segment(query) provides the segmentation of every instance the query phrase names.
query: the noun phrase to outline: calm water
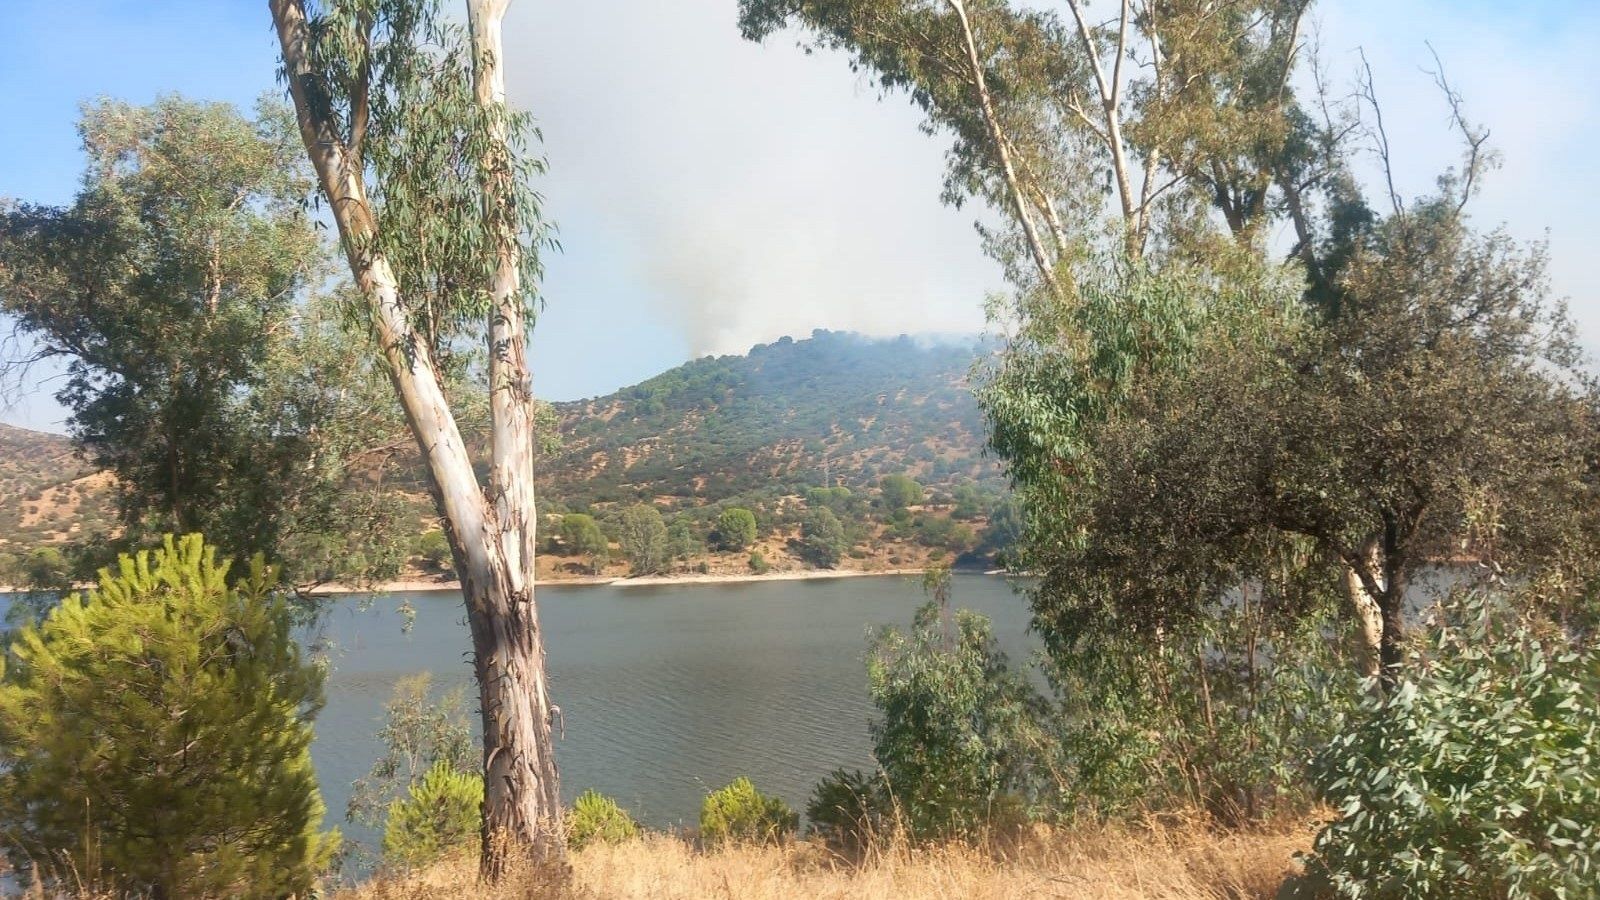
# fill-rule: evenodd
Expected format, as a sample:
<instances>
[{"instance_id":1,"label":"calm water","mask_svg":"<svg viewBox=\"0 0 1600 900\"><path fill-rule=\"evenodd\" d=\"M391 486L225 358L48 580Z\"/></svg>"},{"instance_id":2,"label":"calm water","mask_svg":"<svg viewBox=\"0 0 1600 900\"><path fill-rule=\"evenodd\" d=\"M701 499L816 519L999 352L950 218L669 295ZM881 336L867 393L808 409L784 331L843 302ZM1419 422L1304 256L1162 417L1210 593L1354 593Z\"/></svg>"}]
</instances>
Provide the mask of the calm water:
<instances>
[{"instance_id":1,"label":"calm water","mask_svg":"<svg viewBox=\"0 0 1600 900\"><path fill-rule=\"evenodd\" d=\"M744 774L801 809L815 781L836 767L871 768L868 725L872 717L863 658L867 628L884 624L906 625L924 597L917 578L875 577L714 585L541 587L538 602L546 631L553 699L564 711L565 735L556 746L566 799L590 788L615 797L645 823L659 827L694 821L704 793ZM397 679L430 670L437 689L465 688L474 701L466 629L458 593L380 594L366 610L353 600L338 602L327 618L326 633L336 646L312 752L331 819L342 818L351 782L365 773L382 750L374 736ZM1003 578L956 575L952 604L989 614L1002 645L1017 659L1030 652L1025 603ZM405 634L398 608L406 599L417 609L415 626ZM364 830L341 824L348 838L371 840Z\"/></svg>"}]
</instances>

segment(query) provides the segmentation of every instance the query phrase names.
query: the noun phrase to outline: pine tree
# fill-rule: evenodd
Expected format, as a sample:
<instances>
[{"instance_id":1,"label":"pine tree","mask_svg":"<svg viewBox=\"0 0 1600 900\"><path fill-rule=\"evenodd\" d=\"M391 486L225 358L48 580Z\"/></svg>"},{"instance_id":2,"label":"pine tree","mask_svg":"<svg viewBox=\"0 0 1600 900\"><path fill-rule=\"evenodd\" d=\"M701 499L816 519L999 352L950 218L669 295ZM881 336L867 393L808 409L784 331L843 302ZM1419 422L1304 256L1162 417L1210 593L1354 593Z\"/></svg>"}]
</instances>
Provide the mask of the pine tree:
<instances>
[{"instance_id":1,"label":"pine tree","mask_svg":"<svg viewBox=\"0 0 1600 900\"><path fill-rule=\"evenodd\" d=\"M323 810L310 758L311 721L322 702L322 672L304 659L293 637L290 612L274 588L274 573L257 559L246 576L229 588L226 565L199 536L168 537L160 549L121 556L116 571L101 569L99 587L67 597L42 623L20 629L0 665L0 834L14 864L36 862L107 891L172 898L205 896L272 897L307 893L339 842L337 834L318 832Z\"/></svg>"}]
</instances>

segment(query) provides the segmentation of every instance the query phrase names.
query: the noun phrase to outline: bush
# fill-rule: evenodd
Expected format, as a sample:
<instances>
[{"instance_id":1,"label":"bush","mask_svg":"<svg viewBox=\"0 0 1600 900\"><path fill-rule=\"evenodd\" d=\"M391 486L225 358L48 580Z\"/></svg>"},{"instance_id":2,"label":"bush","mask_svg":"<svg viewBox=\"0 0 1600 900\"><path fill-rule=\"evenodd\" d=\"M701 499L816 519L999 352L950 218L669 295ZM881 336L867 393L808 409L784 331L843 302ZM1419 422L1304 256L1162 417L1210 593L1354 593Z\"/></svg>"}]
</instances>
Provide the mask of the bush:
<instances>
[{"instance_id":1,"label":"bush","mask_svg":"<svg viewBox=\"0 0 1600 900\"><path fill-rule=\"evenodd\" d=\"M483 779L479 774L461 772L444 759L433 765L416 784L411 786L406 797L394 800L389 809L382 840L383 860L392 866L415 867L426 865L449 851L465 848L476 850L481 839L480 824L484 790Z\"/></svg>"},{"instance_id":2,"label":"bush","mask_svg":"<svg viewBox=\"0 0 1600 900\"><path fill-rule=\"evenodd\" d=\"M875 754L912 837L919 840L976 835L1018 824L1022 809L1043 792L1035 767L1051 753L1050 740L1042 725L1045 703L1022 678L1011 672L993 639L987 618L969 611L947 611L948 571L931 571L928 582L938 597L918 610L910 634L886 627L874 639L868 658L871 695L883 718L872 726Z\"/></svg>"},{"instance_id":3,"label":"bush","mask_svg":"<svg viewBox=\"0 0 1600 900\"><path fill-rule=\"evenodd\" d=\"M1576 649L1560 635L1543 634L1525 622L1508 621L1495 600L1479 592L1445 608L1454 624L1437 630L1426 655L1418 654L1386 697L1371 696L1357 711L1342 718L1340 733L1316 759L1312 777L1341 817L1318 834L1300 890L1302 895L1333 894L1348 897L1591 897L1600 874L1600 700L1600 657L1592 648Z\"/></svg>"},{"instance_id":4,"label":"bush","mask_svg":"<svg viewBox=\"0 0 1600 900\"><path fill-rule=\"evenodd\" d=\"M422 534L418 541L418 552L432 569L442 572L452 571L454 565L452 552L447 537L441 529L433 529Z\"/></svg>"},{"instance_id":5,"label":"bush","mask_svg":"<svg viewBox=\"0 0 1600 900\"><path fill-rule=\"evenodd\" d=\"M798 825L798 816L779 798L762 795L748 778L740 777L725 787L709 794L704 801L700 813L700 838L709 845L732 841L742 841L763 843L780 841L794 832Z\"/></svg>"},{"instance_id":6,"label":"bush","mask_svg":"<svg viewBox=\"0 0 1600 900\"><path fill-rule=\"evenodd\" d=\"M870 846L874 839L887 835L892 825L892 805L887 788L881 776L837 769L816 785L806 808L806 815L811 833L838 850L850 853L858 853Z\"/></svg>"},{"instance_id":7,"label":"bush","mask_svg":"<svg viewBox=\"0 0 1600 900\"><path fill-rule=\"evenodd\" d=\"M752 551L749 558L749 566L752 572L756 574L764 574L769 571L770 566L763 554L759 551Z\"/></svg>"},{"instance_id":8,"label":"bush","mask_svg":"<svg viewBox=\"0 0 1600 900\"><path fill-rule=\"evenodd\" d=\"M22 627L0 661L0 830L14 866L60 861L73 882L109 892L170 897L307 895L337 845L337 835L318 831L323 811L310 758L311 720L323 701L321 669L301 659L288 606L274 591L273 574L257 558L248 575L229 588L227 566L194 534L118 560L117 570L102 569L97 589L67 597L39 624Z\"/></svg>"},{"instance_id":9,"label":"bush","mask_svg":"<svg viewBox=\"0 0 1600 900\"><path fill-rule=\"evenodd\" d=\"M577 798L567 822L569 847L579 849L595 841L606 843L618 843L637 837L640 832L638 824L612 799L592 790L587 790Z\"/></svg>"}]
</instances>

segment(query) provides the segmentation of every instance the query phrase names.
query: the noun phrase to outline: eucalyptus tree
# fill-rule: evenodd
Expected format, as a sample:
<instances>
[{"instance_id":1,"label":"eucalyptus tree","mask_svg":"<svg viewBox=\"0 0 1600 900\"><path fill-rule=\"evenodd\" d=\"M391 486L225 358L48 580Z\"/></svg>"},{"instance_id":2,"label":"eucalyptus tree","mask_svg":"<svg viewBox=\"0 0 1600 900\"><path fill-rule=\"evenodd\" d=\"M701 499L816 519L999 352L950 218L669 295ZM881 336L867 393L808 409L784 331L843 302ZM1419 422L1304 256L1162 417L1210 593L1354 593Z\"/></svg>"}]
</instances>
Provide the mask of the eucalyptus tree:
<instances>
[{"instance_id":1,"label":"eucalyptus tree","mask_svg":"<svg viewBox=\"0 0 1600 900\"><path fill-rule=\"evenodd\" d=\"M66 360L66 379L56 398L72 413L68 423L77 446L94 464L112 473L126 543L164 531L198 532L239 559L263 551L297 583L314 579L313 567L347 575L351 533L382 542L384 510L369 492L347 491L346 464L386 423L369 414L366 371L348 363L349 342L320 287L327 274L324 247L300 205L310 183L287 109L264 102L252 117L230 106L167 96L145 106L104 99L85 105L79 127L87 160L82 189L67 207L0 206L0 307L13 317L19 354L5 360L15 373L46 357ZM315 567L302 548L331 542L339 546ZM366 567L385 554L362 552Z\"/></svg>"},{"instance_id":2,"label":"eucalyptus tree","mask_svg":"<svg viewBox=\"0 0 1600 900\"><path fill-rule=\"evenodd\" d=\"M564 857L558 777L551 740L551 704L534 593L535 513L532 474L534 402L524 340L532 320L539 245L547 236L529 179L543 164L528 151L536 135L529 118L506 105L501 26L508 0L469 0L465 29L448 18L434 0L268 0L302 139L362 299L361 307L424 463L461 582L472 637L483 727L485 874L498 873L505 848L550 862ZM487 355L490 464L486 482L474 470L460 421L465 395L450 392L442 375L452 354L475 341Z\"/></svg>"},{"instance_id":3,"label":"eucalyptus tree","mask_svg":"<svg viewBox=\"0 0 1600 900\"><path fill-rule=\"evenodd\" d=\"M1290 185L1303 211L1322 167L1313 164L1323 127L1298 111L1291 86L1309 0L1226 0L1222 3L1122 1L1108 19L1096 18L1085 0L1067 0L1065 11L1004 0L740 0L741 26L746 37L760 41L792 23L805 29L807 47L844 50L854 67L874 74L886 92L903 91L927 114L926 131L953 136L944 198L953 204L974 196L1006 215L1014 229L990 235L991 250L1008 263L1016 280L1070 296L1070 274L1058 270L1092 246L1113 246L1139 257L1152 243L1166 249L1215 232L1210 213L1219 212L1226 233L1242 244L1259 241L1259 227L1288 200L1271 196L1278 185Z\"/></svg>"}]
</instances>

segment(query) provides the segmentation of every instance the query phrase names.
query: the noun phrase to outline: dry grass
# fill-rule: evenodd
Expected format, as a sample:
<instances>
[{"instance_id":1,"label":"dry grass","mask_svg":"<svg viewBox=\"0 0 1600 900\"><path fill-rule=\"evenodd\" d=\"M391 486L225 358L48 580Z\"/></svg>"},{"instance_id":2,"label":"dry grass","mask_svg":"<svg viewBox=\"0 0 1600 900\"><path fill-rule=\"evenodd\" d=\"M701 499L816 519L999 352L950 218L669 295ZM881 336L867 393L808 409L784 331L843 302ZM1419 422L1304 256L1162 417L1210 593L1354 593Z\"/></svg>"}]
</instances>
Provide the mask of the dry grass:
<instances>
[{"instance_id":1,"label":"dry grass","mask_svg":"<svg viewBox=\"0 0 1600 900\"><path fill-rule=\"evenodd\" d=\"M1293 853L1310 845L1311 827L1296 825L1244 833L1220 834L1197 827L1114 828L1066 833L1041 832L1006 852L988 852L962 846L913 849L901 845L874 853L865 863L851 864L814 845L802 842L782 847L742 846L702 852L680 837L653 834L615 846L592 846L572 856L572 882L566 890L551 889L546 879L512 875L496 887L477 886L475 859L455 858L404 878L381 878L335 895L338 900L406 900L441 897L479 898L483 900L559 897L575 900L702 900L725 897L743 900L902 900L906 898L953 898L957 900L1018 900L1022 898L1154 898L1158 900L1213 900L1272 897L1294 866Z\"/></svg>"}]
</instances>

